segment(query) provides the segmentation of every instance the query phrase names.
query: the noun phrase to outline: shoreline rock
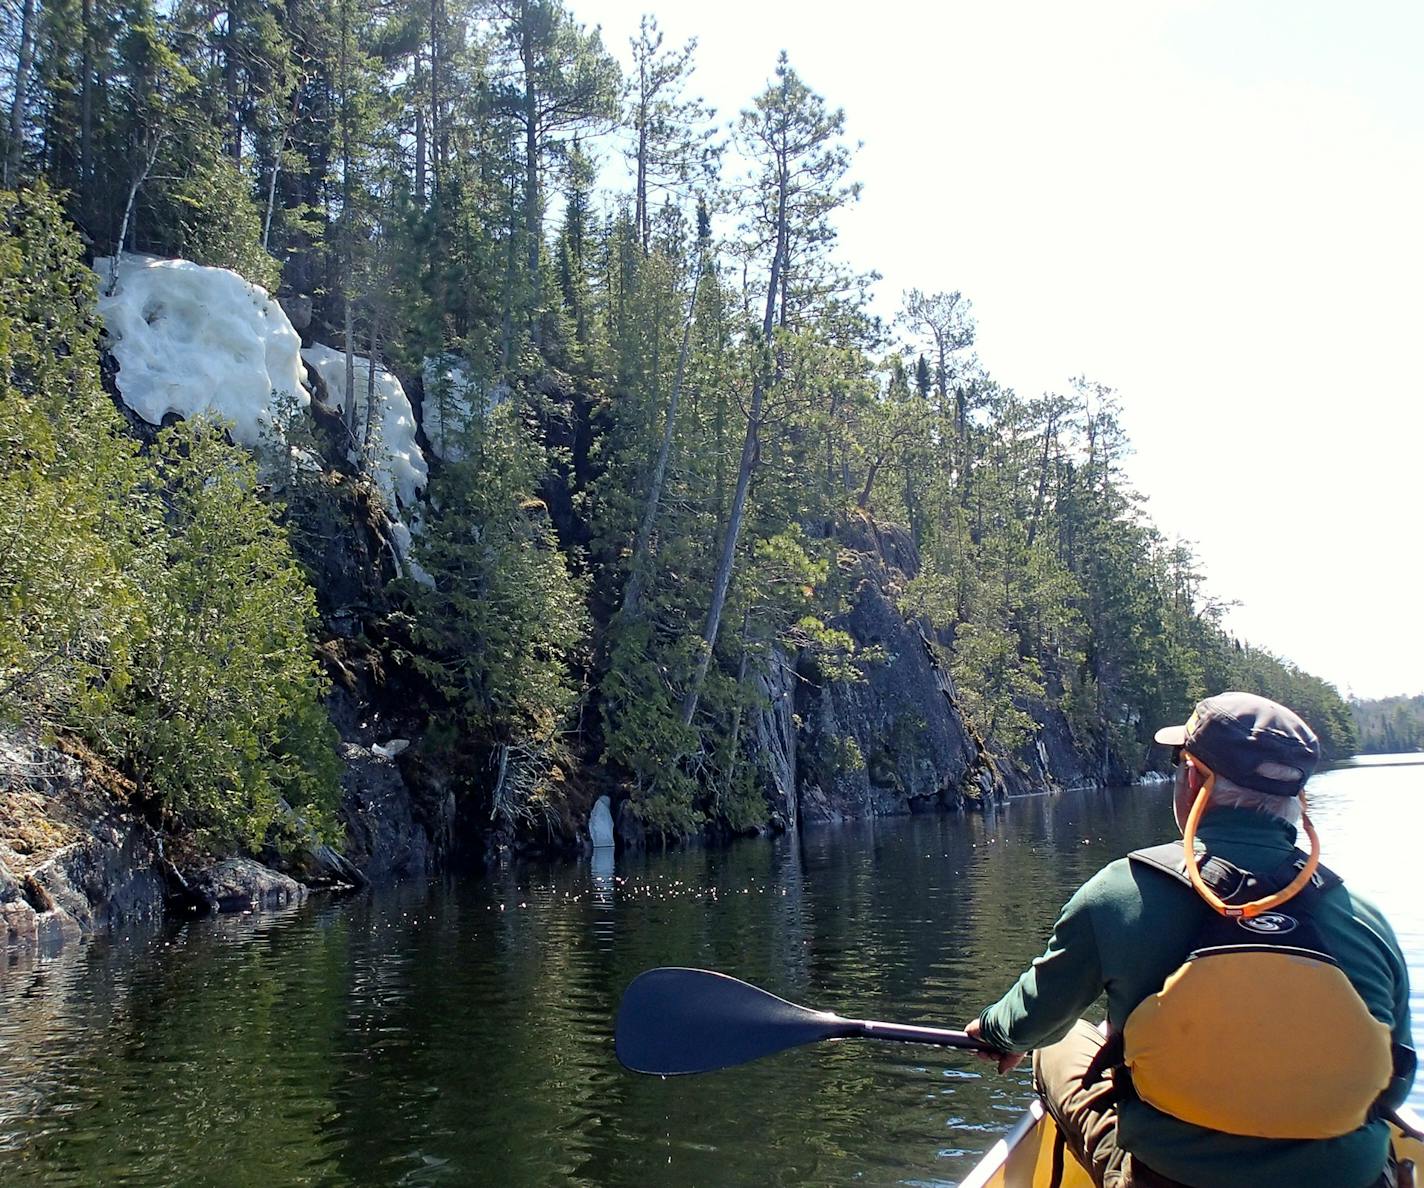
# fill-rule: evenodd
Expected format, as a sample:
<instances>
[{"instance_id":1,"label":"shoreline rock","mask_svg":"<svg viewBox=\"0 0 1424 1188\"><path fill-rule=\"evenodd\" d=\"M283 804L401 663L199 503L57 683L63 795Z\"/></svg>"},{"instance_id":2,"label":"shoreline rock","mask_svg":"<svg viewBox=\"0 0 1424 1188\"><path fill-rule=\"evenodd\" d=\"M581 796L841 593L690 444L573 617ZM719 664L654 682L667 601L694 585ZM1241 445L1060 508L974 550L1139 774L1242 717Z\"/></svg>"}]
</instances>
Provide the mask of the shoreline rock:
<instances>
[{"instance_id":1,"label":"shoreline rock","mask_svg":"<svg viewBox=\"0 0 1424 1188\"><path fill-rule=\"evenodd\" d=\"M282 910L305 902L309 895L308 887L294 879L250 859L242 858L228 858L201 870L188 879L189 891L195 903L203 905L209 914Z\"/></svg>"},{"instance_id":2,"label":"shoreline rock","mask_svg":"<svg viewBox=\"0 0 1424 1188\"><path fill-rule=\"evenodd\" d=\"M33 948L46 955L98 931L162 920L167 888L160 866L156 834L115 797L114 790L123 791L123 781L115 772L109 788L98 777L103 766L80 747L45 744L32 729L0 734L0 918L5 949Z\"/></svg>"}]
</instances>

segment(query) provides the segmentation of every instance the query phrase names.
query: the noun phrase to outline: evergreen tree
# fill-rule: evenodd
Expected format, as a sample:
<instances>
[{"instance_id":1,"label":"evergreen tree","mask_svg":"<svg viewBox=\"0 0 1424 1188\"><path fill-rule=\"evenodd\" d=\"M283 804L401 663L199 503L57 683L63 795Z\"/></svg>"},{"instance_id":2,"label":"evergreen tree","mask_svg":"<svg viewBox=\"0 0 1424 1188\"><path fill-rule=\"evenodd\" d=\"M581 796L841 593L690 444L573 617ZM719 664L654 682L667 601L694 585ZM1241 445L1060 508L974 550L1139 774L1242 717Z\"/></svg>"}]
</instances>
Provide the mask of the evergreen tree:
<instances>
[{"instance_id":1,"label":"evergreen tree","mask_svg":"<svg viewBox=\"0 0 1424 1188\"><path fill-rule=\"evenodd\" d=\"M587 134L609 127L617 117L618 66L602 45L599 31L586 32L558 0L492 0L502 71L496 82L496 93L522 133L522 234L524 245L524 291L535 298L541 293L540 264L543 245L543 194L541 182L546 161L564 150L566 136Z\"/></svg>"},{"instance_id":2,"label":"evergreen tree","mask_svg":"<svg viewBox=\"0 0 1424 1188\"><path fill-rule=\"evenodd\" d=\"M141 496L141 465L117 411L99 385L94 275L81 264L79 240L64 225L56 198L41 184L21 194L0 193L0 389L0 687L0 714L89 730L103 730L114 701L134 677L134 652L144 632L143 594L133 569L145 536L156 527L154 508Z\"/></svg>"},{"instance_id":3,"label":"evergreen tree","mask_svg":"<svg viewBox=\"0 0 1424 1188\"><path fill-rule=\"evenodd\" d=\"M849 151L838 141L845 123L841 110L828 111L823 99L808 88L790 66L783 51L776 69L776 79L741 117L737 135L755 170L746 224L754 245L770 253L759 333L751 339L750 348L755 354L745 433L717 568L714 574L698 661L683 701L683 722L690 725L718 636L752 478L758 459L767 392L779 377L780 362L773 346L773 330L786 325L789 313L787 294L797 273L792 262L809 272L813 248L824 250L834 239L829 215L856 195L856 187L841 184L850 164Z\"/></svg>"},{"instance_id":4,"label":"evergreen tree","mask_svg":"<svg viewBox=\"0 0 1424 1188\"><path fill-rule=\"evenodd\" d=\"M628 152L634 167L634 218L638 239L644 253L650 251L652 214L659 193L679 198L700 181L709 181L717 155L707 124L715 113L698 99L684 97L683 93L693 71L694 37L679 49L663 49L664 35L655 18L646 14L641 18L638 35L631 39L633 66L629 83L629 121L635 134Z\"/></svg>"},{"instance_id":5,"label":"evergreen tree","mask_svg":"<svg viewBox=\"0 0 1424 1188\"><path fill-rule=\"evenodd\" d=\"M165 818L193 829L215 845L258 847L278 819L283 799L319 831L329 827L339 786L335 731L321 703L326 684L310 646L316 611L314 595L272 510L258 499L256 465L246 451L227 444L221 426L186 421L163 431L154 454L149 494L163 506L163 527L137 560L145 607L145 631L137 651L135 673L113 725L142 792L158 802Z\"/></svg>"},{"instance_id":6,"label":"evergreen tree","mask_svg":"<svg viewBox=\"0 0 1424 1188\"><path fill-rule=\"evenodd\" d=\"M554 775L578 695L576 674L587 629L583 604L583 583L572 574L557 546L545 505L534 496L544 464L511 402L469 420L457 456L432 484L430 510L414 554L430 580L407 582L418 665L445 699L448 724L462 731L476 731L481 739L500 750L500 765L490 795L492 812L519 819L557 813L550 799Z\"/></svg>"}]
</instances>

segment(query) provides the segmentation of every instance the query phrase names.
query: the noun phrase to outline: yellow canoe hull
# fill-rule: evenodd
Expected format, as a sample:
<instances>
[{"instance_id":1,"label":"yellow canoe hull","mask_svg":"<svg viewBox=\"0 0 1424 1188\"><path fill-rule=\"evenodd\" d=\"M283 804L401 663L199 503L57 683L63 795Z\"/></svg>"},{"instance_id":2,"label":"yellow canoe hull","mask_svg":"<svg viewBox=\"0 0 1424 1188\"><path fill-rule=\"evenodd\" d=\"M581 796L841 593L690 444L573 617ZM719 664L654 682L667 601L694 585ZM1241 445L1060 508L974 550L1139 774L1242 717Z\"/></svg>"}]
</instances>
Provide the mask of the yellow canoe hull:
<instances>
[{"instance_id":1,"label":"yellow canoe hull","mask_svg":"<svg viewBox=\"0 0 1424 1188\"><path fill-rule=\"evenodd\" d=\"M1053 1150L1057 1133L1056 1126L1039 1101L1035 1101L1005 1137L996 1144L959 1188L1052 1188ZM1066 1150L1063 1173L1059 1188L1093 1188L1091 1177Z\"/></svg>"},{"instance_id":2,"label":"yellow canoe hull","mask_svg":"<svg viewBox=\"0 0 1424 1188\"><path fill-rule=\"evenodd\" d=\"M1403 1136L1396 1128L1392 1128L1392 1138L1396 1158L1402 1161L1407 1160L1413 1161L1416 1166L1416 1177L1424 1176L1424 1142ZM1399 1111L1404 1121L1416 1131L1424 1131L1424 1120L1415 1112L1406 1107Z\"/></svg>"},{"instance_id":3,"label":"yellow canoe hull","mask_svg":"<svg viewBox=\"0 0 1424 1188\"><path fill-rule=\"evenodd\" d=\"M1040 1102L1035 1101L1005 1137L996 1144L959 1188L1052 1188L1053 1149L1057 1132L1055 1124ZM1065 1165L1059 1188L1093 1188L1092 1179L1070 1153L1065 1152ZM1424 1171L1424 1144L1405 1137L1396 1129L1393 1134L1396 1158L1411 1159ZM1419 1129L1422 1121L1406 1108L1401 1114L1409 1125Z\"/></svg>"}]
</instances>

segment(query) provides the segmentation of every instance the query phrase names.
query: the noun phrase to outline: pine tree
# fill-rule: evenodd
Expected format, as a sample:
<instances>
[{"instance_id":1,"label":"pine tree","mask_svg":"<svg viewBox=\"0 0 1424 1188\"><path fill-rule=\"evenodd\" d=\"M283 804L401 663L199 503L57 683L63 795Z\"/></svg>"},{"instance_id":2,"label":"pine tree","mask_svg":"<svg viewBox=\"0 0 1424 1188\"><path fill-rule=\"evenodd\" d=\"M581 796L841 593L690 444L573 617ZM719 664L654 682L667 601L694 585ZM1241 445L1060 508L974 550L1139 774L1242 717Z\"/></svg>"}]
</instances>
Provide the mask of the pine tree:
<instances>
[{"instance_id":1,"label":"pine tree","mask_svg":"<svg viewBox=\"0 0 1424 1188\"><path fill-rule=\"evenodd\" d=\"M754 243L770 252L759 336L753 339L752 348L760 357L754 365L745 434L717 567L714 574L698 660L683 700L683 724L691 724L716 643L731 578L751 480L758 461L767 390L779 379L772 330L786 323L788 312L786 297L793 276L792 260L811 245L824 249L834 237L828 221L831 213L857 193L841 183L850 165L849 151L838 142L845 123L842 111L828 111L823 100L801 81L782 53L776 69L776 79L741 117L738 136L756 171L747 221Z\"/></svg>"},{"instance_id":2,"label":"pine tree","mask_svg":"<svg viewBox=\"0 0 1424 1188\"><path fill-rule=\"evenodd\" d=\"M630 40L633 58L629 97L630 121L635 136L628 152L634 167L634 219L641 248L646 255L651 245L652 212L659 192L677 199L711 178L717 155L708 124L715 113L697 98L685 98L683 93L693 71L694 37L679 49L663 49L664 35L653 16L642 16L638 34Z\"/></svg>"},{"instance_id":3,"label":"pine tree","mask_svg":"<svg viewBox=\"0 0 1424 1188\"><path fill-rule=\"evenodd\" d=\"M543 170L548 159L564 150L564 137L589 134L612 125L617 115L618 66L602 45L599 33L584 30L558 0L493 0L492 8L497 20L502 69L496 91L522 134L522 226L525 292L535 300L542 291L540 265L543 248Z\"/></svg>"}]
</instances>

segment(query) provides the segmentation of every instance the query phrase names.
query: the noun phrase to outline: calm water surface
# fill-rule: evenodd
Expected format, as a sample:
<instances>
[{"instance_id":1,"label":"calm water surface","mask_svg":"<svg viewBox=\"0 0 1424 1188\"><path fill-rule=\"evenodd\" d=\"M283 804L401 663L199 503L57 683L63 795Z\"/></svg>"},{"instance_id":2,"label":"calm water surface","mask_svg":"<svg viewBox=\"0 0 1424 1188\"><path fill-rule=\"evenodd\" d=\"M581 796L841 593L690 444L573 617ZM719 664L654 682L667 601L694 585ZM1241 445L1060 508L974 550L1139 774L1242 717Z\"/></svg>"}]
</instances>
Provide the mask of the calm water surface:
<instances>
[{"instance_id":1,"label":"calm water surface","mask_svg":"<svg viewBox=\"0 0 1424 1188\"><path fill-rule=\"evenodd\" d=\"M727 850L622 858L614 871L583 865L511 868L490 878L403 889L288 914L194 923L172 933L98 941L50 963L0 965L0 1185L504 1185L789 1184L954 1185L1029 1098L1027 1071L1001 1079L962 1054L893 1044L828 1043L708 1076L666 1081L624 1074L612 1059L611 1022L620 990L641 969L664 963L721 968L807 1004L882 1019L958 1026L1001 992L1040 948L1059 904L1093 870L1131 848L1172 836L1168 789L1158 787L1032 797L991 818L923 817L820 830L799 839L745 842ZM1424 825L1424 756L1358 762L1317 776L1311 792L1329 863L1388 909L1413 968L1414 1018L1424 1026L1424 902L1417 847Z\"/></svg>"}]
</instances>

